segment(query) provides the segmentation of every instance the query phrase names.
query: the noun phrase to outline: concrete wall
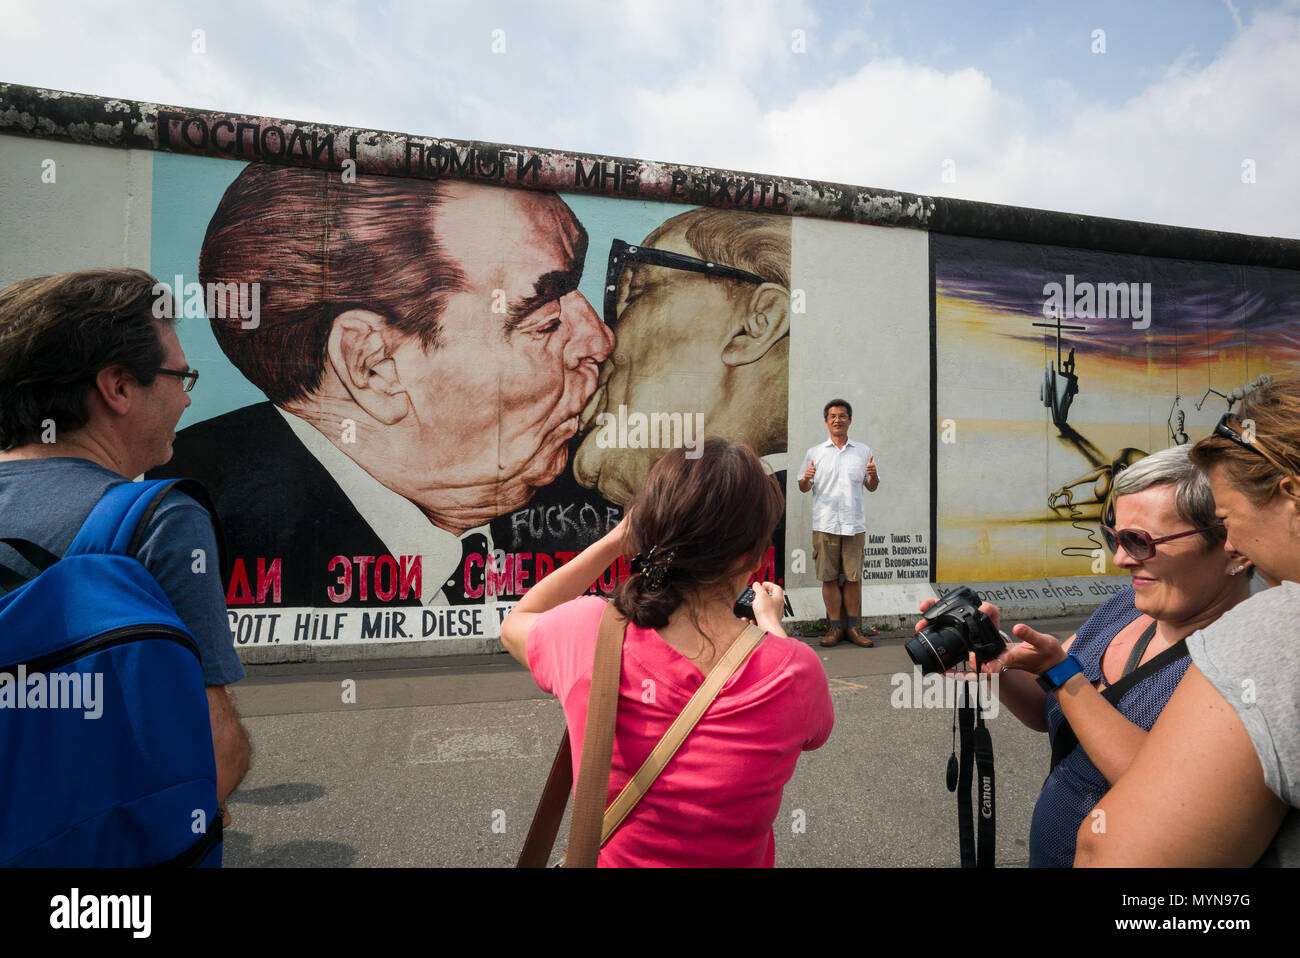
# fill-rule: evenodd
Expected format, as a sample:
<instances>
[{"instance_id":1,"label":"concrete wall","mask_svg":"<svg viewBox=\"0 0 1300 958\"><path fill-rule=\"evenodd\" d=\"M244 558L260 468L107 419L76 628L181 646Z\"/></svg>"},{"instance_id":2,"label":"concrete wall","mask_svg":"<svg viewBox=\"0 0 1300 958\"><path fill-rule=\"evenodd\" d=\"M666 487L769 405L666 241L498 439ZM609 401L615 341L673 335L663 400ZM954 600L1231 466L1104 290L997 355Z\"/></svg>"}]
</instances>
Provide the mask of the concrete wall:
<instances>
[{"instance_id":1,"label":"concrete wall","mask_svg":"<svg viewBox=\"0 0 1300 958\"><path fill-rule=\"evenodd\" d=\"M0 137L0 199L0 287L30 276L103 266L131 266L148 269L152 207L153 152L96 147L51 140L4 135Z\"/></svg>"},{"instance_id":2,"label":"concrete wall","mask_svg":"<svg viewBox=\"0 0 1300 958\"><path fill-rule=\"evenodd\" d=\"M921 598L977 583L1012 615L1074 613L1123 586L1095 530L1112 476L1143 453L1201 437L1252 383L1295 364L1300 304L1300 244L1022 210L747 174L212 114L0 85L0 280L116 263L147 268L173 289L188 361L203 374L166 473L197 476L214 492L232 554L228 599L239 652L253 662L496 649L499 617L535 582L617 522L624 504L662 449L714 434L751 443L785 482L788 506L766 573L786 585L796 620L823 614L811 557L811 501L794 486L807 449L827 438L821 406L834 395L854 404L851 437L872 446L882 483L868 498L863 615L876 624L909 620ZM606 279L615 240L715 264L683 269L685 260L626 253L607 317ZM428 303L444 298L436 343L425 342ZM606 588L629 573L618 564L602 580ZM663 437L646 427L664 422L683 428Z\"/></svg>"}]
</instances>

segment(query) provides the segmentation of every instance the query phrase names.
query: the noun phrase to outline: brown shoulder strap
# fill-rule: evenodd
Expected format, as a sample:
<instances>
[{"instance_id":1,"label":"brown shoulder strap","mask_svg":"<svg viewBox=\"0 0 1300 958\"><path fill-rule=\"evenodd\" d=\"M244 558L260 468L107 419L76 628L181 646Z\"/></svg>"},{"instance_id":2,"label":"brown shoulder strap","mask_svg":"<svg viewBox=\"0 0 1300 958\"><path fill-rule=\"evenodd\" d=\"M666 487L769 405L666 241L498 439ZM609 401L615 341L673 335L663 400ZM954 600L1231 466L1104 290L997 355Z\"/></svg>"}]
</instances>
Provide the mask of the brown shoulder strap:
<instances>
[{"instance_id":1,"label":"brown shoulder strap","mask_svg":"<svg viewBox=\"0 0 1300 958\"><path fill-rule=\"evenodd\" d=\"M610 602L603 613L596 645L582 752L566 859L566 868L596 868L602 833L602 825L609 788L610 770L615 729L623 643L627 622Z\"/></svg>"},{"instance_id":2,"label":"brown shoulder strap","mask_svg":"<svg viewBox=\"0 0 1300 958\"><path fill-rule=\"evenodd\" d=\"M600 849L649 788L717 696L722 687L766 635L762 628L748 626L710 673L633 778L606 810L615 725L623 643L627 622L610 603L602 615L595 653L578 786L566 857L566 867L595 867ZM570 741L566 729L516 867L545 867L555 840L572 783Z\"/></svg>"},{"instance_id":3,"label":"brown shoulder strap","mask_svg":"<svg viewBox=\"0 0 1300 958\"><path fill-rule=\"evenodd\" d=\"M637 772L630 780L605 812L601 843L607 841L653 783L713 702L725 683L766 635L764 630L751 624L742 633L710 672Z\"/></svg>"},{"instance_id":4,"label":"brown shoulder strap","mask_svg":"<svg viewBox=\"0 0 1300 958\"><path fill-rule=\"evenodd\" d=\"M598 794L602 812L608 785L619 677L621 669L622 639L626 623L609 604L602 614L597 640L591 684L591 703L588 710L584 741L600 743L601 735L594 733L600 721L604 721L608 731L604 746L605 788ZM571 742L566 728L560 743L516 867L523 868L546 868L573 785ZM572 839L580 816L575 805L568 861L572 865L576 846ZM588 769L590 749L585 748L579 778L591 779ZM605 720L595 716L597 699L610 708L609 718ZM612 673L612 695L597 695L601 674L608 687ZM602 663L602 648L606 655Z\"/></svg>"},{"instance_id":5,"label":"brown shoulder strap","mask_svg":"<svg viewBox=\"0 0 1300 958\"><path fill-rule=\"evenodd\" d=\"M571 745L566 726L528 833L516 865L519 868L546 868L563 817L573 783Z\"/></svg>"}]
</instances>

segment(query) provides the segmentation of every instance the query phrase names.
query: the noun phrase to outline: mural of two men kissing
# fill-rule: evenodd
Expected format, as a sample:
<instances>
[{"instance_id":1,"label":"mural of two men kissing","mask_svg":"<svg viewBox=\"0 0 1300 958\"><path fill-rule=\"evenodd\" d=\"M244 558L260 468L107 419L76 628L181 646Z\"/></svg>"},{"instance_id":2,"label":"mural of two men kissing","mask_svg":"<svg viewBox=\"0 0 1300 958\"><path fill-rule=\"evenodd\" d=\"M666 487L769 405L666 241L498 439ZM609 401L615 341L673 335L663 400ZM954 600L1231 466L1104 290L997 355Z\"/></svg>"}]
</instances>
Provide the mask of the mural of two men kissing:
<instances>
[{"instance_id":1,"label":"mural of two men kissing","mask_svg":"<svg viewBox=\"0 0 1300 958\"><path fill-rule=\"evenodd\" d=\"M211 215L197 260L200 284L257 284L258 316L209 319L220 355L204 349L185 322L179 328L192 364L217 386L190 410L204 418L178 433L173 461L150 475L197 477L213 493L234 565L228 603L323 609L352 606L469 604L513 599L612 526L653 461L670 446L690 446L707 434L748 441L765 457L785 453L789 352L790 223L784 217L579 197L461 182L359 176L346 183L337 173L253 164L237 173ZM628 246L617 234L644 235L648 216L659 221L642 246ZM266 399L236 406L250 384ZM773 551L773 577L781 577L781 541ZM601 583L609 588L624 570L615 569ZM596 211L581 223L575 207Z\"/></svg>"}]
</instances>

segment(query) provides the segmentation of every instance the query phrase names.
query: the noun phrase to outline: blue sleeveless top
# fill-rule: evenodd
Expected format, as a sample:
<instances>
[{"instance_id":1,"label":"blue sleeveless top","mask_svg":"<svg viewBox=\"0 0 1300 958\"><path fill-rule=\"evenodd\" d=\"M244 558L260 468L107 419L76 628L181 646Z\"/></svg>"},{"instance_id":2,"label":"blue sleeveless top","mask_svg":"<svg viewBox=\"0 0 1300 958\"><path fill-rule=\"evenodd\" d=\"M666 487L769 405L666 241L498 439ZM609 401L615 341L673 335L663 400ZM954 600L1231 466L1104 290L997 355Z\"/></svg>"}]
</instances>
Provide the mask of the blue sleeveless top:
<instances>
[{"instance_id":1,"label":"blue sleeveless top","mask_svg":"<svg viewBox=\"0 0 1300 958\"><path fill-rule=\"evenodd\" d=\"M1079 745L1074 748L1048 776L1033 811L1029 843L1029 867L1071 867L1074 859L1078 828L1111 786ZM1131 586L1111 597L1081 626L1069 651L1081 661L1086 679L1094 683L1102 678L1101 658L1113 638L1140 615L1134 604L1134 593ZM1186 655L1134 685L1118 702L1119 713L1148 732L1182 679L1191 661ZM1046 696L1045 713L1049 737L1053 744L1065 718L1054 694Z\"/></svg>"}]
</instances>

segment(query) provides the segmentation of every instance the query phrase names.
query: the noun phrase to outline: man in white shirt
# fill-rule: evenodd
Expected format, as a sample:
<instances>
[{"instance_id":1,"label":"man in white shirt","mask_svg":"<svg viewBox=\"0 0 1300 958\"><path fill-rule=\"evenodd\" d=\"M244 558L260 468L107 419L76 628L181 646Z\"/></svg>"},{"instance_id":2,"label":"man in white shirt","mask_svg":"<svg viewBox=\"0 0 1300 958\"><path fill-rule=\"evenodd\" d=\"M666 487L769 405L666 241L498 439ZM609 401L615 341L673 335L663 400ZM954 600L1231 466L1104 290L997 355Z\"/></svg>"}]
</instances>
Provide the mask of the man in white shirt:
<instances>
[{"instance_id":1,"label":"man in white shirt","mask_svg":"<svg viewBox=\"0 0 1300 958\"><path fill-rule=\"evenodd\" d=\"M845 400L836 398L829 401L823 409L829 440L809 449L805 456L798 484L801 492L813 491L813 521L814 559L828 617L828 630L820 645L832 647L845 638L862 647L872 647L873 641L858 628L861 605L861 581L865 524L863 488L874 493L879 482L873 454L869 446L847 439L852 417L851 405ZM838 581L841 573L845 580L842 588ZM875 630L867 627L865 632L875 636Z\"/></svg>"}]
</instances>

